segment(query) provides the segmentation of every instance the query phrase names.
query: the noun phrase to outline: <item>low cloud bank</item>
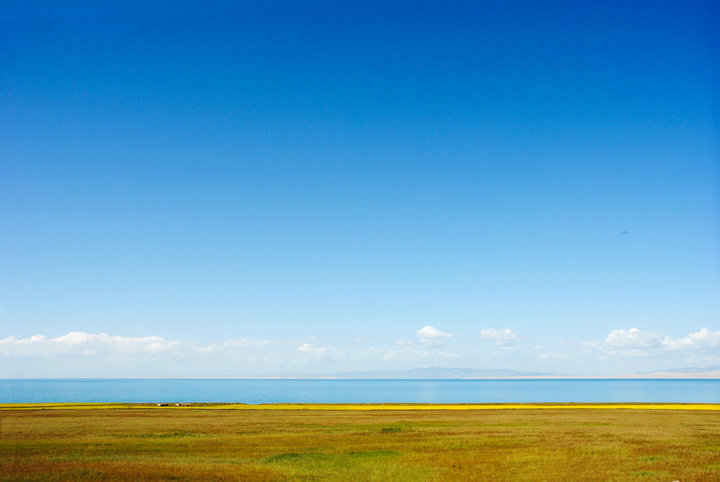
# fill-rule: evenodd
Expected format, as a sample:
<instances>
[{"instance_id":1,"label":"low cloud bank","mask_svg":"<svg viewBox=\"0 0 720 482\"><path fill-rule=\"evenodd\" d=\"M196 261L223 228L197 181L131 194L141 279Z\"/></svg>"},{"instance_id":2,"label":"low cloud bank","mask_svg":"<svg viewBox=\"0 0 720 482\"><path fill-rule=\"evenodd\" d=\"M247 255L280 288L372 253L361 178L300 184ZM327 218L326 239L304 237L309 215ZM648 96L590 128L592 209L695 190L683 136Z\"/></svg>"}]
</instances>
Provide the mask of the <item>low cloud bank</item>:
<instances>
[{"instance_id":1,"label":"low cloud bank","mask_svg":"<svg viewBox=\"0 0 720 482\"><path fill-rule=\"evenodd\" d=\"M288 376L349 370L384 368L388 363L406 368L422 365L437 365L449 360L461 359L463 355L448 348L444 343L455 336L427 325L416 332L418 340L396 340L365 338L355 338L348 340L327 340L309 336L295 339L264 339L242 338L205 343L189 341L172 340L159 336L117 336L101 333L72 332L56 337L37 335L26 338L11 336L0 340L0 378L52 377L153 377L218 376L222 377Z\"/></svg>"},{"instance_id":2,"label":"low cloud bank","mask_svg":"<svg viewBox=\"0 0 720 482\"><path fill-rule=\"evenodd\" d=\"M12 336L0 340L0 356L45 356L68 355L92 355L111 352L121 354L157 354L171 351L179 346L178 342L167 340L159 336L134 337L120 336L114 336L103 333L99 334L93 334L82 332L71 332L65 335L53 338L49 338L43 335L35 335L28 338L19 339Z\"/></svg>"},{"instance_id":3,"label":"low cloud bank","mask_svg":"<svg viewBox=\"0 0 720 482\"><path fill-rule=\"evenodd\" d=\"M479 331L479 336L463 336L445 331L427 324L414 332L415 337L392 339L375 336L332 340L308 336L291 339L265 339L241 338L204 343L168 339L161 336L123 336L75 331L56 337L36 335L25 338L10 336L0 340L0 378L55 377L205 377L286 376L389 369L402 369L434 366L480 368L512 368L520 370L542 367L543 371L583 375L606 375L653 371L686 366L716 366L720 361L720 331L703 328L680 337L672 337L661 331L621 328L611 330L603 340L584 342L566 341L548 345L528 344L512 328L486 328ZM575 373L576 367L583 367L584 373Z\"/></svg>"},{"instance_id":4,"label":"low cloud bank","mask_svg":"<svg viewBox=\"0 0 720 482\"><path fill-rule=\"evenodd\" d=\"M686 351L690 352L705 351L720 347L720 330L712 331L707 328L702 328L697 332L691 333L684 337L675 338L665 335L662 331L640 330L636 328L628 329L613 329L606 338L604 343L595 345L600 349L609 353L621 353L625 351L633 353L645 353L653 351Z\"/></svg>"}]
</instances>

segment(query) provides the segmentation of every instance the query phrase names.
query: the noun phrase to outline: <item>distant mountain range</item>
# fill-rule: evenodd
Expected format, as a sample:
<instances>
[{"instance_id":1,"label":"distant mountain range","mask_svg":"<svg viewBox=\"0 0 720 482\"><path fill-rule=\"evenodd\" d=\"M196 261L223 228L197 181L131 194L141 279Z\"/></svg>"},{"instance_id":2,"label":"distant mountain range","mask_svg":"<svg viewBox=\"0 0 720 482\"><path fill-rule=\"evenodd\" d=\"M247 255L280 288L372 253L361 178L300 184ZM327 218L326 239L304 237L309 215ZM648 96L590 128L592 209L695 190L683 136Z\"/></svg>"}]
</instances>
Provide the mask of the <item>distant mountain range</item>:
<instances>
[{"instance_id":1,"label":"distant mountain range","mask_svg":"<svg viewBox=\"0 0 720 482\"><path fill-rule=\"evenodd\" d=\"M709 372L720 371L720 365L715 367L691 367L677 368L665 369L658 371L650 372L646 374L659 373L659 372L666 373L704 373Z\"/></svg>"},{"instance_id":2,"label":"distant mountain range","mask_svg":"<svg viewBox=\"0 0 720 482\"><path fill-rule=\"evenodd\" d=\"M638 374L636 378L660 378L673 379L678 378L701 379L720 379L720 367L687 367L683 368L675 368L652 372L648 373Z\"/></svg>"},{"instance_id":3,"label":"distant mountain range","mask_svg":"<svg viewBox=\"0 0 720 482\"><path fill-rule=\"evenodd\" d=\"M418 368L402 370L388 370L357 372L347 372L339 373L327 378L348 379L465 379L488 378L497 378L557 376L557 374L551 373L521 371L509 369L481 369L459 368L427 367L429 368Z\"/></svg>"},{"instance_id":4,"label":"distant mountain range","mask_svg":"<svg viewBox=\"0 0 720 482\"><path fill-rule=\"evenodd\" d=\"M567 375L548 372L534 372L509 369L484 369L462 368L428 367L400 370L357 371L336 373L328 376L311 377L313 378L338 379L427 380L436 379L492 379L535 378L567 379L590 378L650 379L675 379L679 378L698 379L720 379L720 367L696 367L674 368L652 372L610 376L589 376Z\"/></svg>"}]
</instances>

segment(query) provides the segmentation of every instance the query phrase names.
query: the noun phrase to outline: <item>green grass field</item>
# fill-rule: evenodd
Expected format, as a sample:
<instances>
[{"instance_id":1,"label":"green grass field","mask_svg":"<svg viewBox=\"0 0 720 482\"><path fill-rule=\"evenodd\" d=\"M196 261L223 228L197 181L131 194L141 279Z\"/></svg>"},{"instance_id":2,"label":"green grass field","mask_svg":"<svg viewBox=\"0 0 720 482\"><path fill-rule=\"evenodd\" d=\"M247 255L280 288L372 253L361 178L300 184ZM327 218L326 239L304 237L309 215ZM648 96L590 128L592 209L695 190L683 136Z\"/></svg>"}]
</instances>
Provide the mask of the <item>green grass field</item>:
<instances>
[{"instance_id":1,"label":"green grass field","mask_svg":"<svg viewBox=\"0 0 720 482\"><path fill-rule=\"evenodd\" d=\"M5 480L149 479L340 480L720 480L720 413L715 410L688 410L698 406L679 406L675 408L602 406L587 408L553 406L552 410L532 407L452 410L425 406L420 410L399 410L397 406L369 406L343 406L342 410L324 406L289 406L257 408L253 406L197 406L189 408L97 405L32 407L0 406L0 479Z\"/></svg>"}]
</instances>

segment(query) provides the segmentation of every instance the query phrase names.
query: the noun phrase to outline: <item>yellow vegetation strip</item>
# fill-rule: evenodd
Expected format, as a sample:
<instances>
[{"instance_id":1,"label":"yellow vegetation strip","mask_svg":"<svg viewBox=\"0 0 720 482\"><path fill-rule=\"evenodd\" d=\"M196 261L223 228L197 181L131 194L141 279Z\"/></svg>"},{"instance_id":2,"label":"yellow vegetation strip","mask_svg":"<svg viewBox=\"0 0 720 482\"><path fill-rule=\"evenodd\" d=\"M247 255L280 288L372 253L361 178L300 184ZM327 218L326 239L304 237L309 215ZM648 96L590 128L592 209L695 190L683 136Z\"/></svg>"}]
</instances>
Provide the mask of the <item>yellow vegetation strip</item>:
<instances>
[{"instance_id":1,"label":"yellow vegetation strip","mask_svg":"<svg viewBox=\"0 0 720 482\"><path fill-rule=\"evenodd\" d=\"M720 411L720 404L696 404L662 403L655 404L641 403L570 403L544 404L540 403L506 404L259 404L255 405L245 404L192 404L178 407L173 404L160 406L156 404L108 403L20 403L16 404L0 404L0 411L19 410L70 410L125 409L226 410L320 410L343 411L429 411L434 410L447 411L494 410L518 410L597 409L610 410L614 409L645 410L691 410Z\"/></svg>"}]
</instances>

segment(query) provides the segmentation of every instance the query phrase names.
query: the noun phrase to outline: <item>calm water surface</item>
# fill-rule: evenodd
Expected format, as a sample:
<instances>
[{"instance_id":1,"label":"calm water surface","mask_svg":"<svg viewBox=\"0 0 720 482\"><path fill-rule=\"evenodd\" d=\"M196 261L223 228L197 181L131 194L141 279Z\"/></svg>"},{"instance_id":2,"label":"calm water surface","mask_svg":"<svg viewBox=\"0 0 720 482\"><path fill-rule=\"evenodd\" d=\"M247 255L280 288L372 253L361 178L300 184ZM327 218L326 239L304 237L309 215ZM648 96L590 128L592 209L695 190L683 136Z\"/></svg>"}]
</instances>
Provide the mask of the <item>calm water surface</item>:
<instances>
[{"instance_id":1,"label":"calm water surface","mask_svg":"<svg viewBox=\"0 0 720 482\"><path fill-rule=\"evenodd\" d=\"M370 403L393 402L416 403L501 403L524 402L657 402L720 403L720 380L619 380L613 379L593 380L252 380L188 379L34 379L30 380L0 380L0 403L66 402L101 402L239 402L252 404L265 403Z\"/></svg>"}]
</instances>

